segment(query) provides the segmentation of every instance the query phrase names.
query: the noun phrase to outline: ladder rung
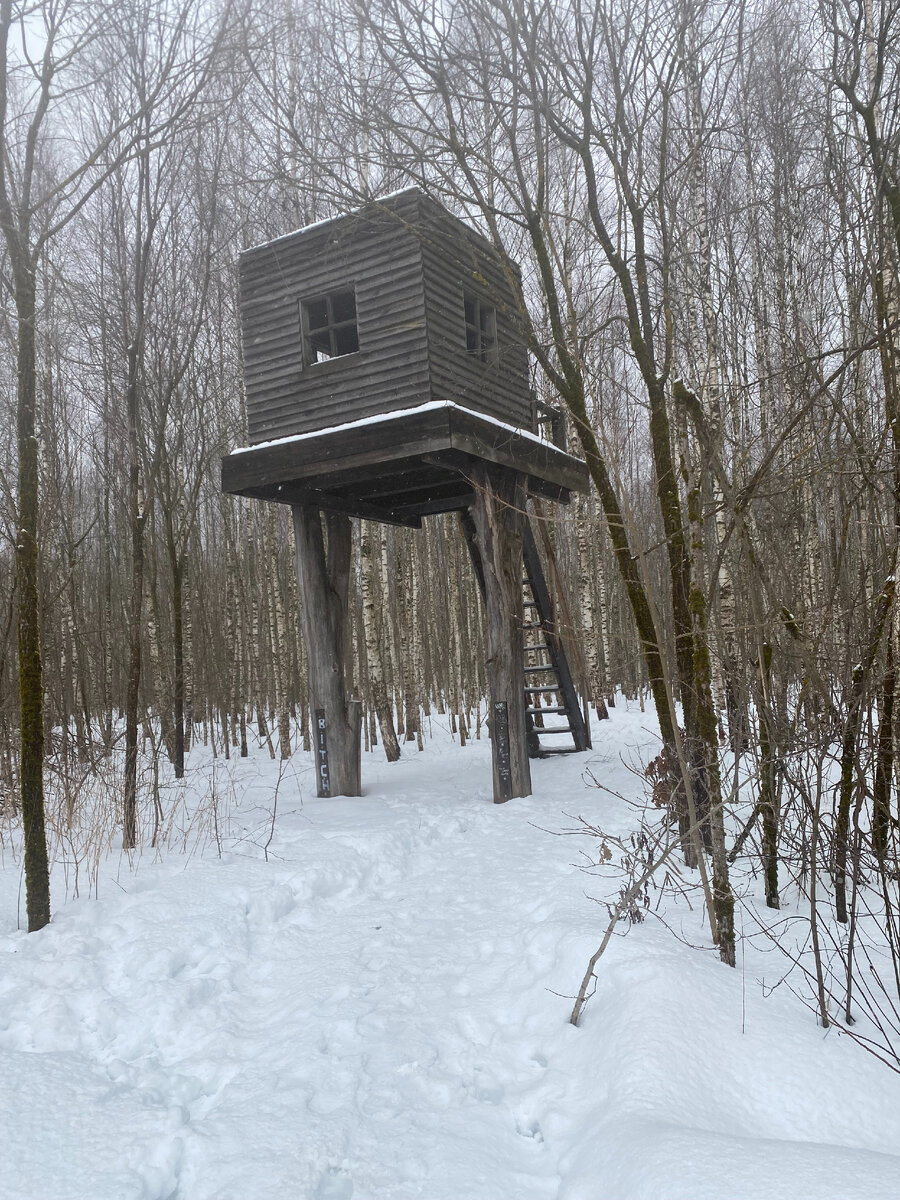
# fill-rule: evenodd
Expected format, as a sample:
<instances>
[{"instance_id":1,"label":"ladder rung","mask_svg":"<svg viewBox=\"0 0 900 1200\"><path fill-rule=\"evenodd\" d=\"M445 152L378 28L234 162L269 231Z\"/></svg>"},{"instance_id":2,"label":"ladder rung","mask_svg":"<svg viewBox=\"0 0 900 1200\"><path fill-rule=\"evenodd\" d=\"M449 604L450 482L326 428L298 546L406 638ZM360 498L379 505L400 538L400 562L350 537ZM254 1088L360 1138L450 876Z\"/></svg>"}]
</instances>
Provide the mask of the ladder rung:
<instances>
[{"instance_id":1,"label":"ladder rung","mask_svg":"<svg viewBox=\"0 0 900 1200\"><path fill-rule=\"evenodd\" d=\"M521 626L522 630L533 629L544 629L545 627L543 622L540 621L536 622L524 622Z\"/></svg>"},{"instance_id":2,"label":"ladder rung","mask_svg":"<svg viewBox=\"0 0 900 1200\"><path fill-rule=\"evenodd\" d=\"M539 736L567 733L572 733L574 729L569 725L564 726L552 727L543 727L536 731ZM546 709L543 712L549 712L554 710Z\"/></svg>"},{"instance_id":3,"label":"ladder rung","mask_svg":"<svg viewBox=\"0 0 900 1200\"><path fill-rule=\"evenodd\" d=\"M568 714L568 709L564 706L548 706L546 707L532 707L526 708L526 713L534 715L537 714Z\"/></svg>"},{"instance_id":4,"label":"ladder rung","mask_svg":"<svg viewBox=\"0 0 900 1200\"><path fill-rule=\"evenodd\" d=\"M542 644L525 645L524 648L525 652L544 650L549 650L550 648L549 644L541 643Z\"/></svg>"},{"instance_id":5,"label":"ladder rung","mask_svg":"<svg viewBox=\"0 0 900 1200\"><path fill-rule=\"evenodd\" d=\"M524 690L526 693L541 694L547 692L560 692L560 686L553 684L542 686L526 686Z\"/></svg>"},{"instance_id":6,"label":"ladder rung","mask_svg":"<svg viewBox=\"0 0 900 1200\"><path fill-rule=\"evenodd\" d=\"M577 749L574 747L561 747L549 748L541 747L536 757L543 758L555 755L577 753Z\"/></svg>"},{"instance_id":7,"label":"ladder rung","mask_svg":"<svg viewBox=\"0 0 900 1200\"><path fill-rule=\"evenodd\" d=\"M523 668L526 673L530 673L548 671L555 671L554 665L550 664L542 665L527 665Z\"/></svg>"},{"instance_id":8,"label":"ladder rung","mask_svg":"<svg viewBox=\"0 0 900 1200\"><path fill-rule=\"evenodd\" d=\"M537 601L532 601L524 600L523 603L523 607L538 607Z\"/></svg>"}]
</instances>

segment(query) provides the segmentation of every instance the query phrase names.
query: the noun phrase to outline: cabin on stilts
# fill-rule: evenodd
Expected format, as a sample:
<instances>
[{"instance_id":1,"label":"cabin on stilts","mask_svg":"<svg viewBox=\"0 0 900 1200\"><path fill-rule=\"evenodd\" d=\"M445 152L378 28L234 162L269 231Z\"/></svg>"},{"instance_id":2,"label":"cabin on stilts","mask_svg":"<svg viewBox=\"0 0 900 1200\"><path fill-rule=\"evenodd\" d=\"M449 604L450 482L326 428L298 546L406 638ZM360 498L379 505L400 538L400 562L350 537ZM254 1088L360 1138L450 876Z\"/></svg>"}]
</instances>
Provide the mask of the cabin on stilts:
<instances>
[{"instance_id":1,"label":"cabin on stilts","mask_svg":"<svg viewBox=\"0 0 900 1200\"><path fill-rule=\"evenodd\" d=\"M360 705L347 695L343 672L350 581L352 517L418 528L428 515L457 511L485 604L494 800L531 794L530 757L588 747L587 727L555 620L550 591L527 511L529 497L563 503L589 486L586 466L561 446L562 420L550 410L540 412L530 389L517 267L488 241L415 187L245 251L240 260L240 309L249 444L222 459L222 488L229 493L291 505L318 766L318 795L360 795ZM558 702L542 708L539 697L549 694ZM549 422L555 437L538 436Z\"/></svg>"}]
</instances>

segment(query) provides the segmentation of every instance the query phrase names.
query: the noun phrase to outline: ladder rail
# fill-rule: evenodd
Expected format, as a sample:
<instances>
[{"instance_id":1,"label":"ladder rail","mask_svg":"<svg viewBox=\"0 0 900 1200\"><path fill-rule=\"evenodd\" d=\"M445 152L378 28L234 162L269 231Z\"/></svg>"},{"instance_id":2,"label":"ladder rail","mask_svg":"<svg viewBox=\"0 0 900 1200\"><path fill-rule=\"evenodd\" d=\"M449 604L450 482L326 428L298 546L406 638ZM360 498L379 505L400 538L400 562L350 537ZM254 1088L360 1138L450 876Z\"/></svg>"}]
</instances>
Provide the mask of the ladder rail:
<instances>
[{"instance_id":1,"label":"ladder rail","mask_svg":"<svg viewBox=\"0 0 900 1200\"><path fill-rule=\"evenodd\" d=\"M576 752L589 749L589 740L583 712L574 684L562 642L556 631L550 594L531 524L526 515L523 531L523 560L527 583L534 599L523 601L523 607L536 611L539 620L523 622L522 630L533 629L543 635L544 641L523 647L525 654L545 651L551 660L545 664L525 664L524 673L546 672L555 675L555 682L540 687L525 686L526 709L525 713L526 735L529 757L565 752L557 748L550 750L541 747L540 735L571 734ZM474 522L468 509L459 510L459 521L483 600L485 595L484 568L477 542ZM552 715L565 714L569 725L544 728L536 725L533 717L545 714ZM561 698L562 704L547 706L533 705L531 698L542 693L557 693Z\"/></svg>"},{"instance_id":2,"label":"ladder rail","mask_svg":"<svg viewBox=\"0 0 900 1200\"><path fill-rule=\"evenodd\" d=\"M564 708L568 716L576 752L588 749L587 731L581 706L573 681L566 656L554 624L551 598L530 521L526 519L523 531L523 553L527 577L540 619L539 627L546 636L545 645L559 683L559 690L562 696Z\"/></svg>"}]
</instances>

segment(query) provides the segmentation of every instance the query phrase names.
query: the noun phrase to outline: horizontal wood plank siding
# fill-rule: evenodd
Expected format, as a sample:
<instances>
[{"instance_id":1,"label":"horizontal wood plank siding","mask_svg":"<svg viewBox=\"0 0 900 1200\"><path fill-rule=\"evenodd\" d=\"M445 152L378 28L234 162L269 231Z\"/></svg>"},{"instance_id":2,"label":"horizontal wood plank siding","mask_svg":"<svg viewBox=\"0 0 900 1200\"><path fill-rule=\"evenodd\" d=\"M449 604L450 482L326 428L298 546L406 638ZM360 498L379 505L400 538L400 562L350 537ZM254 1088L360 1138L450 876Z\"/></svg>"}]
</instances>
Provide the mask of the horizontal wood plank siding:
<instances>
[{"instance_id":1,"label":"horizontal wood plank siding","mask_svg":"<svg viewBox=\"0 0 900 1200\"><path fill-rule=\"evenodd\" d=\"M409 228L417 206L414 192L395 211L367 210L246 252L241 259L241 320L249 445L418 405L431 399L420 244ZM304 367L300 323L300 300L351 284L355 289L360 352Z\"/></svg>"},{"instance_id":2,"label":"horizontal wood plank siding","mask_svg":"<svg viewBox=\"0 0 900 1200\"><path fill-rule=\"evenodd\" d=\"M246 489L317 477L321 482L354 468L372 467L374 479L390 471L392 462L439 451L450 446L450 409L436 408L353 429L325 431L319 436L232 454L222 459L222 489L227 492L240 493Z\"/></svg>"},{"instance_id":3,"label":"horizontal wood plank siding","mask_svg":"<svg viewBox=\"0 0 900 1200\"><path fill-rule=\"evenodd\" d=\"M517 276L517 268L476 232L444 211L438 204L421 195L417 228L421 241L433 395L498 418L523 429L534 430L527 355L517 294L511 276ZM496 310L498 363L485 363L467 350L463 298L466 291Z\"/></svg>"},{"instance_id":4,"label":"horizontal wood plank siding","mask_svg":"<svg viewBox=\"0 0 900 1200\"><path fill-rule=\"evenodd\" d=\"M232 454L222 460L222 485L224 491L279 500L279 486L292 483L384 506L401 513L407 504L415 507L431 498L433 489L443 489L450 497L471 491L472 467L476 461L487 461L525 473L530 492L565 500L570 492L588 490L588 474L585 464L550 445L501 428L474 412L442 407L405 413L360 427L325 431L315 436Z\"/></svg>"},{"instance_id":5,"label":"horizontal wood plank siding","mask_svg":"<svg viewBox=\"0 0 900 1200\"><path fill-rule=\"evenodd\" d=\"M515 289L510 285L509 272L517 270L486 241L414 188L389 199L244 253L240 263L243 364L248 416L248 439L250 445L413 407L432 399L446 399L524 428L532 428L527 356L520 327ZM355 288L360 352L304 367L300 311L301 300L347 286ZM467 352L462 291L471 291L497 311L499 363L483 363Z\"/></svg>"},{"instance_id":6,"label":"horizontal wood plank siding","mask_svg":"<svg viewBox=\"0 0 900 1200\"><path fill-rule=\"evenodd\" d=\"M589 487L589 474L585 463L549 444L514 433L505 434L490 422L482 420L477 415L450 410L450 443L453 450L477 459L485 460L525 473L532 481L545 480L569 491L585 493Z\"/></svg>"}]
</instances>

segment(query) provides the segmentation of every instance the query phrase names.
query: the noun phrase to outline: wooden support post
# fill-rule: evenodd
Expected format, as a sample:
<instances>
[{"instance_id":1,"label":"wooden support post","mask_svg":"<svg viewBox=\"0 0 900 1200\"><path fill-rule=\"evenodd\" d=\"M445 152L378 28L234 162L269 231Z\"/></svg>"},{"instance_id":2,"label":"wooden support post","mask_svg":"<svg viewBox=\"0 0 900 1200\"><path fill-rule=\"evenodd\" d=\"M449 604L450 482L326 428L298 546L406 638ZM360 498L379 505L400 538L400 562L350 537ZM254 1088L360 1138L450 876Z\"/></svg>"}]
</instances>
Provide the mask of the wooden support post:
<instances>
[{"instance_id":1,"label":"wooden support post","mask_svg":"<svg viewBox=\"0 0 900 1200\"><path fill-rule=\"evenodd\" d=\"M494 801L500 804L510 798L531 795L531 781L526 739L523 653L522 536L525 519L526 493L525 476L480 460L473 468L475 498L470 508L483 570L486 614L486 660L490 697L490 722L492 745Z\"/></svg>"},{"instance_id":2,"label":"wooden support post","mask_svg":"<svg viewBox=\"0 0 900 1200\"><path fill-rule=\"evenodd\" d=\"M339 514L327 514L328 547L326 556L321 514L317 508L306 505L292 505L295 540L295 562L301 605L301 625L307 653L311 708L315 715L315 740L317 763L317 796L361 795L360 762L360 704L346 699L344 666L351 556L351 530L349 517Z\"/></svg>"}]
</instances>

